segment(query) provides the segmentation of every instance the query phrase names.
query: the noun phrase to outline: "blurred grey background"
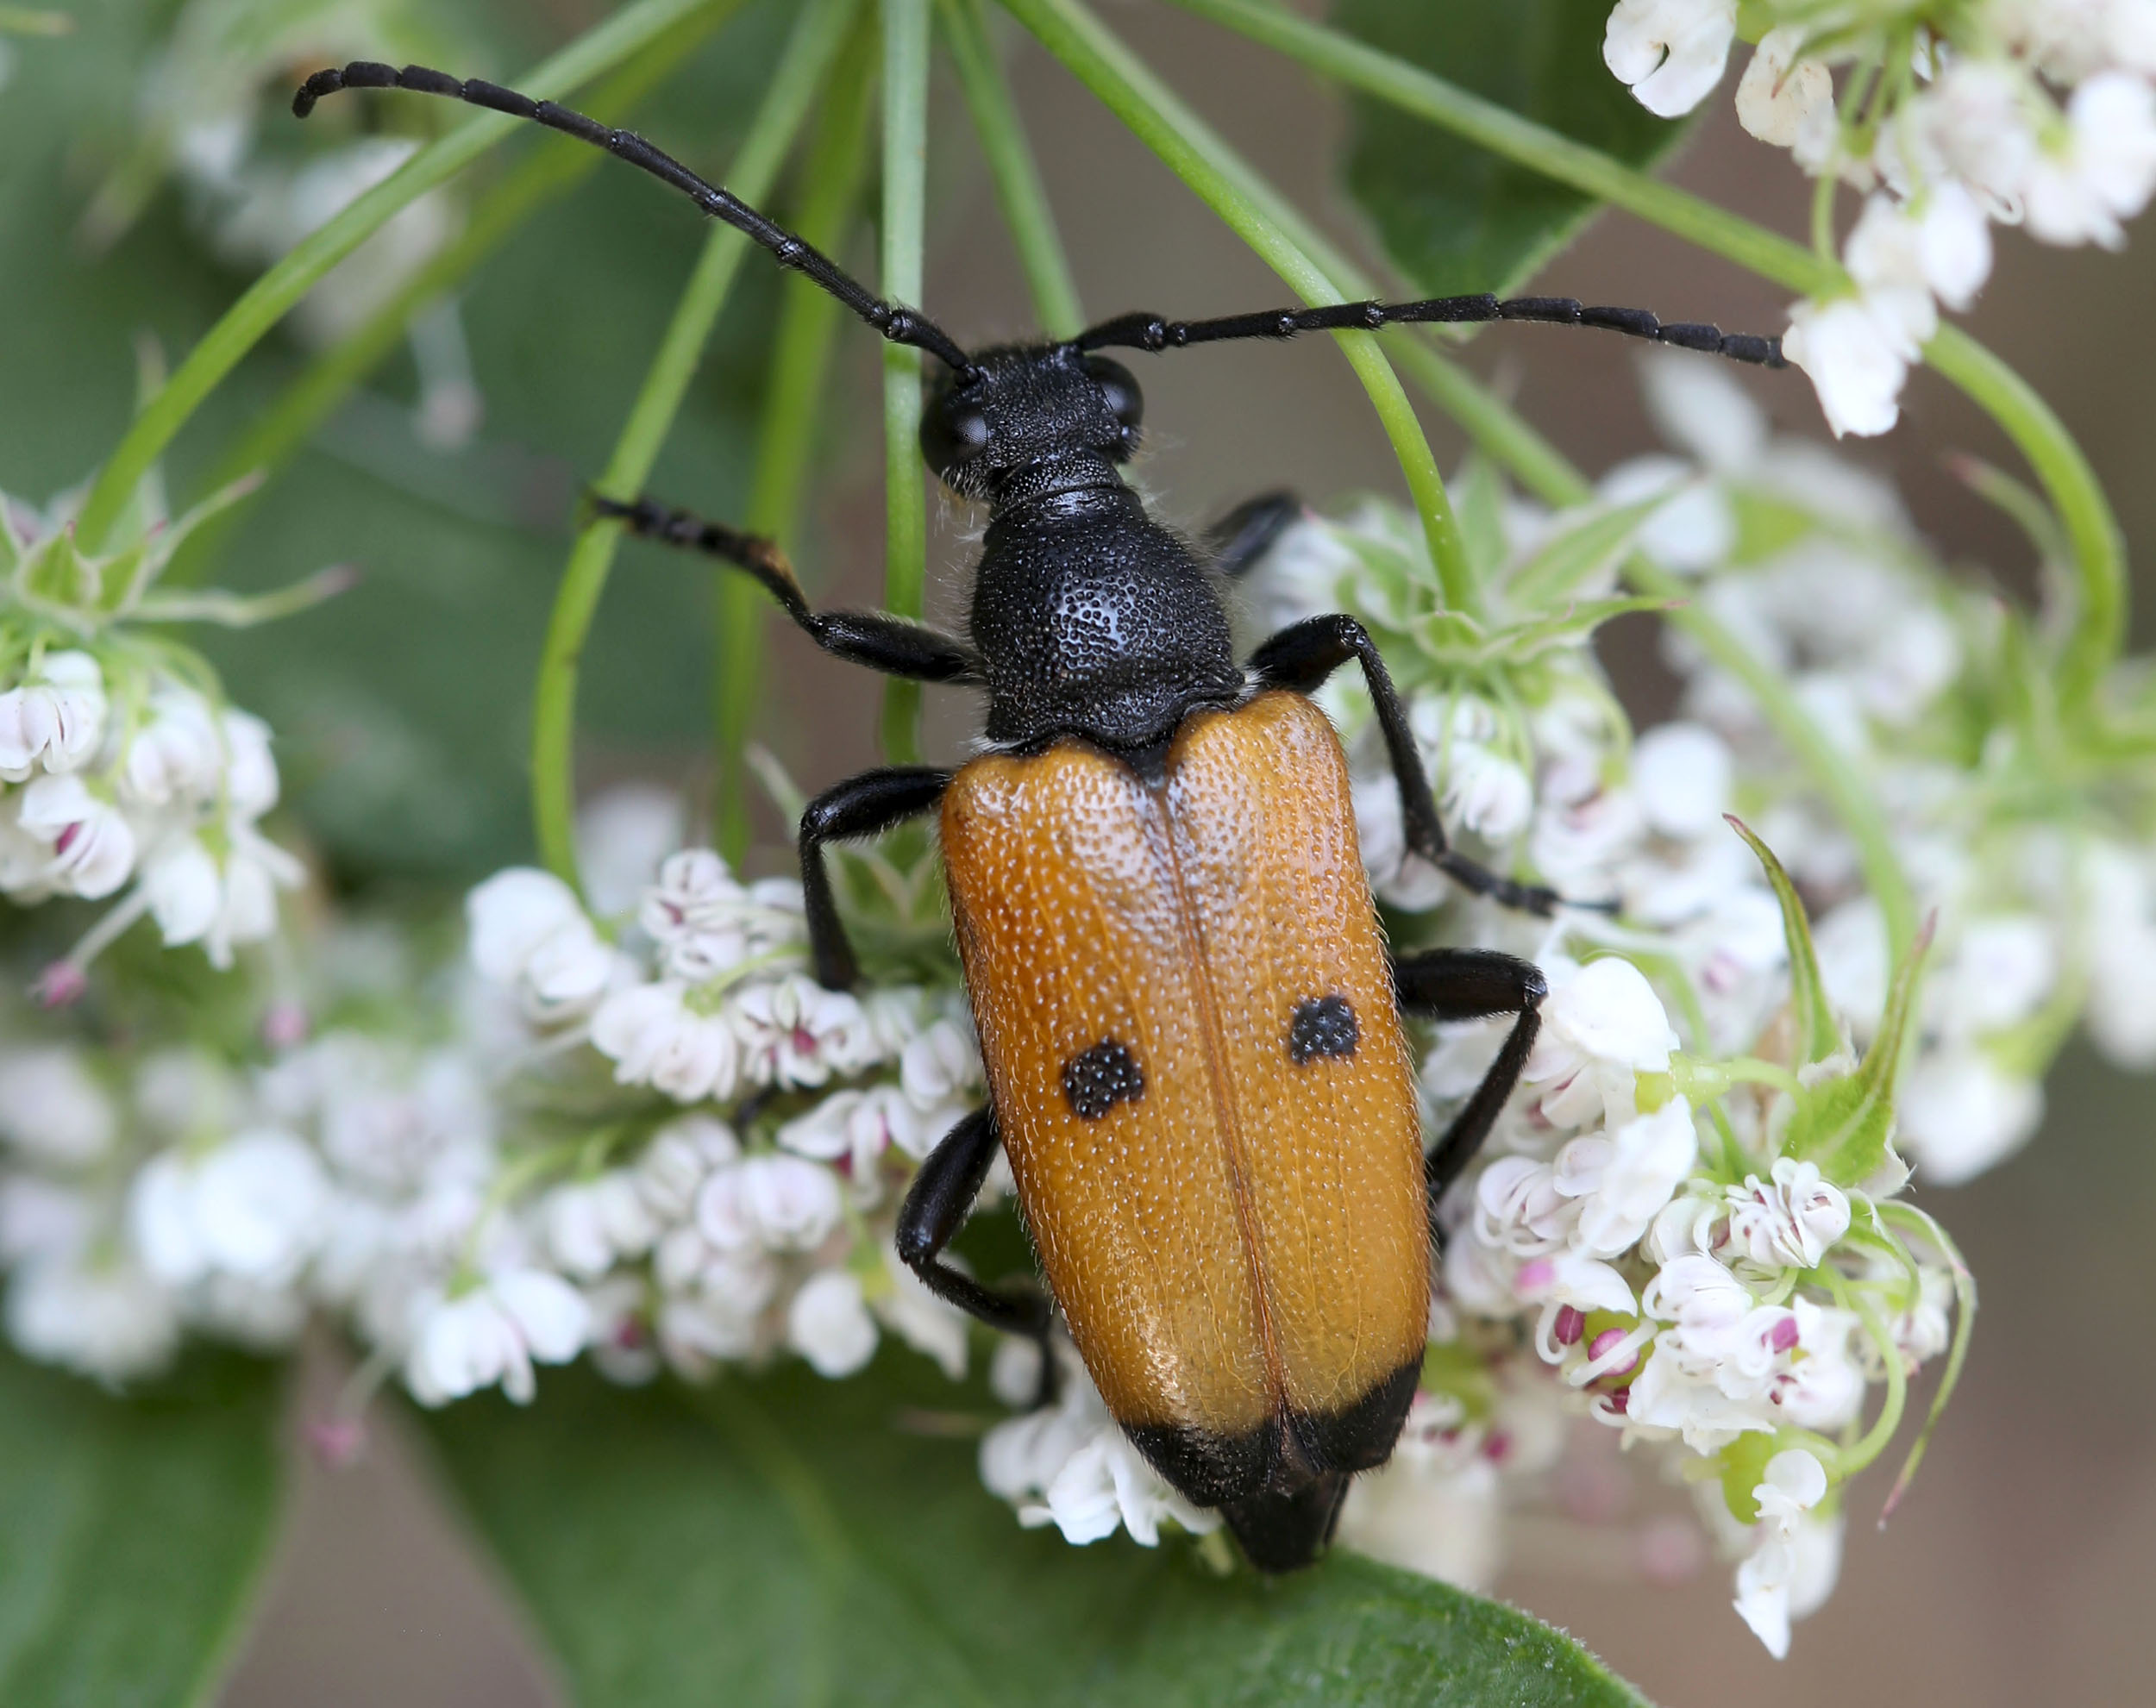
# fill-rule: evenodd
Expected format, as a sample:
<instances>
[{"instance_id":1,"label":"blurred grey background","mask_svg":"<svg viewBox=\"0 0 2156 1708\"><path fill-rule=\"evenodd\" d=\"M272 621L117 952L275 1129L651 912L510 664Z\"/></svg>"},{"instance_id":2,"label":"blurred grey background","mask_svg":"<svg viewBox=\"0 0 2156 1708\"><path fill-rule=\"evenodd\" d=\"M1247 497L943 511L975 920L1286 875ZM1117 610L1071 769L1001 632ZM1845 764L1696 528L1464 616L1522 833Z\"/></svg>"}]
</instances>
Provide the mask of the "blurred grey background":
<instances>
[{"instance_id":1,"label":"blurred grey background","mask_svg":"<svg viewBox=\"0 0 2156 1708\"><path fill-rule=\"evenodd\" d=\"M1883 1535L1871 1524L1887 1479L1876 1472L1854 1491L1842 1586L1777 1665L1730 1611L1728 1572L1714 1564L1677 1587L1651 1587L1582 1554L1526 1536L1498 1592L1576 1635L1662 1705L1952 1700L1967 1705L2148 1700L2156 1674L2156 1365L2139 1339L2156 1304L2156 1128L2151 1085L2112 1073L2077 1048L2054 1074L2047 1127L2025 1154L1969 1189L1925 1195L1962 1242L1984 1292L1970 1371L1911 1498ZM296 1507L258 1624L222 1699L231 1708L391 1703L518 1708L559 1699L515 1614L428 1485L423 1456L390 1414L361 1467L329 1473L295 1450ZM1315 341L1139 358L1151 448L1141 472L1169 519L1194 525L1255 491L1289 485L1316 501L1398 484L1388 446L1338 350ZM2156 225L2144 219L2127 255L2045 250L2011 233L1970 328L2040 387L2094 459L2142 563L2137 634L2147 643L2156 538ZM1271 275L1038 49L1016 43L1011 71L1090 311L1228 312L1285 300ZM1105 3L1101 10L1234 143L1357 251L1369 247L1329 185L1344 118L1336 102L1296 69L1160 4ZM1470 360L1511 387L1527 415L1591 472L1651 442L1624 341L1523 327L1482 339ZM933 151L929 307L962 339L984 340L1031 329L1024 285L947 79ZM1608 216L1547 272L1546 289L1753 330L1778 328L1785 294L1622 216ZM2014 585L2027 585L2028 547L1943 472L1941 454L1962 448L2018 468L1996 430L1947 385L1920 375L1896 434L1849 451L1891 472L1934 539ZM874 341L842 341L825 467L800 555L827 598L875 600L881 526ZM871 761L874 687L775 631L769 668L791 720L773 741L804 784L818 785ZM1800 235L1808 191L1783 156L1752 141L1733 123L1726 85L1671 174L1681 184ZM1639 716L1655 716L1666 690L1644 620L1610 636L1609 660ZM1824 435L1808 385L1796 375L1748 382L1784 429ZM958 600L967 551L958 516L939 517L931 559L946 611ZM326 1405L341 1355L324 1345L310 1359L294 1419ZM950 696L931 720L933 745L955 753L968 726ZM1448 468L1461 441L1433 415L1431 433ZM517 422L496 417L487 432L513 441ZM604 175L584 195L628 193Z\"/></svg>"}]
</instances>

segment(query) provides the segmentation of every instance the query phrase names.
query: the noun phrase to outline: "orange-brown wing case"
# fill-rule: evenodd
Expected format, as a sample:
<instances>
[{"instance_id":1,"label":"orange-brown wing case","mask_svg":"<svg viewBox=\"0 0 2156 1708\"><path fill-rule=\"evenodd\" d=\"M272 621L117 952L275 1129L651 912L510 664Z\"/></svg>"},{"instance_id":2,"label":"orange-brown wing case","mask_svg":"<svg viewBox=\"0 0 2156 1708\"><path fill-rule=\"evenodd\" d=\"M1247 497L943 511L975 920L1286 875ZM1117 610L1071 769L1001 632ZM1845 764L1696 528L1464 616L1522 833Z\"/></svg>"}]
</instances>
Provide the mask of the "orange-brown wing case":
<instances>
[{"instance_id":1,"label":"orange-brown wing case","mask_svg":"<svg viewBox=\"0 0 2156 1708\"><path fill-rule=\"evenodd\" d=\"M1075 741L1034 756L976 759L955 779L942 809L943 848L960 947L1006 1149L1050 1284L1109 1410L1132 1431L1249 1438L1272 1423L1340 1417L1367 1399L1420 1360L1427 1329L1427 1236L1413 1073L1356 841L1344 760L1324 715L1299 695L1270 692L1232 712L1199 711L1184 722L1157 776Z\"/></svg>"}]
</instances>

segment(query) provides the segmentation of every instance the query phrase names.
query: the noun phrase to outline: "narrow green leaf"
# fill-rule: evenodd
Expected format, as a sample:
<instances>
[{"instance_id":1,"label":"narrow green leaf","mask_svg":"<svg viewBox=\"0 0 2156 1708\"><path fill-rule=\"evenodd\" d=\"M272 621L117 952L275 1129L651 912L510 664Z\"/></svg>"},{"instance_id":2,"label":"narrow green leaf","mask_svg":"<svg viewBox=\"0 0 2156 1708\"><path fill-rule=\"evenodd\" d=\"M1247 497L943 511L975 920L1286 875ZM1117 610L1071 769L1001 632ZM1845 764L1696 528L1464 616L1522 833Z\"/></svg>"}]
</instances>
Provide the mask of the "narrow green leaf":
<instances>
[{"instance_id":1,"label":"narrow green leaf","mask_svg":"<svg viewBox=\"0 0 2156 1708\"><path fill-rule=\"evenodd\" d=\"M1576 236L1597 206L1578 191L1443 135L1395 106L1357 96L1346 172L1348 188L1376 222L1388 254L1419 286L1432 294L1514 291ZM1335 0L1329 10L1337 26L1370 44L1633 166L1651 166L1681 138L1686 127L1648 114L1602 63L1601 47L1610 7L1602 0L1514 0L1507 5L1435 5L1426 0Z\"/></svg>"},{"instance_id":2,"label":"narrow green leaf","mask_svg":"<svg viewBox=\"0 0 2156 1708\"><path fill-rule=\"evenodd\" d=\"M0 1354L0 1702L34 1708L160 1708L204 1700L229 1659L273 1532L280 1479L275 1432L281 1390L276 1366L230 1355L197 1355L173 1380L128 1399L116 1398L86 1382Z\"/></svg>"},{"instance_id":3,"label":"narrow green leaf","mask_svg":"<svg viewBox=\"0 0 2156 1708\"><path fill-rule=\"evenodd\" d=\"M1627 554L1641 526L1667 499L1658 497L1638 503L1595 511L1559 530L1508 578L1507 597L1516 610L1535 611L1570 594L1576 587L1611 573Z\"/></svg>"},{"instance_id":4,"label":"narrow green leaf","mask_svg":"<svg viewBox=\"0 0 2156 1708\"><path fill-rule=\"evenodd\" d=\"M1927 918L1897 971L1878 1031L1857 1072L1811 1087L1798 1101L1784 1139L1783 1154L1817 1164L1827 1179L1842 1186L1853 1186L1870 1178L1888 1161L1893 1127L1893 1098L1921 967L1934 934L1936 917Z\"/></svg>"},{"instance_id":5,"label":"narrow green leaf","mask_svg":"<svg viewBox=\"0 0 2156 1708\"><path fill-rule=\"evenodd\" d=\"M1930 1214L1905 1203L1886 1203L1877 1207L1882 1217L1904 1234L1913 1233L1936 1244L1950 1266L1956 1301L1955 1326L1946 1366L1927 1414L1882 1508L1878 1523L1883 1528L1908 1492L1935 1430L1958 1385L1972 1336L1977 1304L1976 1279L1955 1243Z\"/></svg>"},{"instance_id":6,"label":"narrow green leaf","mask_svg":"<svg viewBox=\"0 0 2156 1708\"><path fill-rule=\"evenodd\" d=\"M1828 1003L1805 907L1787 873L1770 848L1734 815L1725 815L1727 821L1758 857L1780 904L1789 961L1791 990L1789 1006L1797 1031L1797 1065L1807 1065L1827 1059L1840 1043L1840 1033Z\"/></svg>"},{"instance_id":7,"label":"narrow green leaf","mask_svg":"<svg viewBox=\"0 0 2156 1708\"><path fill-rule=\"evenodd\" d=\"M786 1703L1116 1705L1635 1705L1641 1699L1568 1639L1512 1610L1344 1554L1285 1580L1213 1575L1183 1543L1144 1551L1122 1536L1077 1549L1052 1532L1026 1531L979 1485L966 1417L952 1417L953 1391L908 1355L890 1355L867 1377L831 1384L799 1369L693 1394L666 1383L637 1392L611 1390L581 1370L546 1377L537 1404L522 1412L491 1398L459 1404L428 1419L451 1476L558 1652L578 1699L592 1707Z\"/></svg>"}]
</instances>

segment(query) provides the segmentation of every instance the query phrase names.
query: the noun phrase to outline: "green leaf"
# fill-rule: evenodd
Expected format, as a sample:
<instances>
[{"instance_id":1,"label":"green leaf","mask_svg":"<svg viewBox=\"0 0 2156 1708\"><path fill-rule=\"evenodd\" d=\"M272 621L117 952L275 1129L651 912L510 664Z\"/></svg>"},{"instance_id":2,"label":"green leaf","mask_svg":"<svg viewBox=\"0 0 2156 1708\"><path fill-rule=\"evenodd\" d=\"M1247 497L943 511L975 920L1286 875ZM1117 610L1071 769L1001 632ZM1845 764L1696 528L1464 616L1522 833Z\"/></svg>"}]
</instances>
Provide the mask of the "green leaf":
<instances>
[{"instance_id":1,"label":"green leaf","mask_svg":"<svg viewBox=\"0 0 2156 1708\"><path fill-rule=\"evenodd\" d=\"M521 1412L489 1395L428 1418L454 1481L555 1645L583 1708L765 1703L1267 1705L1637 1705L1641 1699L1569 1640L1514 1611L1351 1555L1277 1582L1211 1573L1185 1542L1145 1551L1122 1537L1075 1549L1052 1530L1025 1532L977 1480L975 1446L950 1408L987 1402L949 1387L910 1355L890 1354L867 1377L831 1384L799 1369L692 1393L667 1382L640 1391L611 1390L582 1370L546 1376L536 1405Z\"/></svg>"},{"instance_id":2,"label":"green leaf","mask_svg":"<svg viewBox=\"0 0 2156 1708\"><path fill-rule=\"evenodd\" d=\"M0 1354L0 1702L33 1708L149 1708L205 1701L229 1659L272 1538L278 1505L279 1457L275 1437L281 1386L276 1366L229 1354L195 1356L175 1379L130 1398L117 1398L82 1380Z\"/></svg>"},{"instance_id":3,"label":"green leaf","mask_svg":"<svg viewBox=\"0 0 2156 1708\"><path fill-rule=\"evenodd\" d=\"M1827 1179L1847 1188L1865 1181L1890 1161L1894 1122L1893 1098L1922 963L1932 939L1935 919L1927 919L1898 969L1877 1033L1857 1071L1808 1088L1797 1101L1783 1140L1783 1153L1796 1159L1815 1162Z\"/></svg>"},{"instance_id":4,"label":"green leaf","mask_svg":"<svg viewBox=\"0 0 2156 1708\"><path fill-rule=\"evenodd\" d=\"M1502 664L1524 665L1548 652L1580 643L1601 624L1629 613L1666 610L1670 602L1658 597L1626 597L1573 602L1550 616L1489 631L1466 613L1448 610L1431 613L1411 625L1416 645L1432 660L1458 669L1482 668Z\"/></svg>"},{"instance_id":5,"label":"green leaf","mask_svg":"<svg viewBox=\"0 0 2156 1708\"><path fill-rule=\"evenodd\" d=\"M1514 291L1576 236L1595 209L1587 196L1470 147L1395 109L1357 97L1346 177L1351 191L1376 222L1389 256L1419 287L1432 294ZM1432 0L1334 0L1331 15L1340 28L1377 47L1630 165L1645 167L1661 158L1683 134L1684 124L1657 119L1608 71L1601 55L1608 0L1512 0L1507 4L1432 3Z\"/></svg>"},{"instance_id":6,"label":"green leaf","mask_svg":"<svg viewBox=\"0 0 2156 1708\"><path fill-rule=\"evenodd\" d=\"M1751 848L1759 860L1780 904L1789 961L1791 989L1789 1007L1796 1029L1796 1063L1802 1067L1824 1060L1840 1046L1841 1035L1827 1000L1806 910L1791 879L1772 851L1745 823L1733 816L1726 816L1730 825Z\"/></svg>"},{"instance_id":7,"label":"green leaf","mask_svg":"<svg viewBox=\"0 0 2156 1708\"><path fill-rule=\"evenodd\" d=\"M1508 577L1507 591L1509 600L1517 610L1536 611L1570 594L1575 587L1611 573L1628 553L1644 522L1668 501L1664 495L1634 504L1591 510L1558 530Z\"/></svg>"}]
</instances>

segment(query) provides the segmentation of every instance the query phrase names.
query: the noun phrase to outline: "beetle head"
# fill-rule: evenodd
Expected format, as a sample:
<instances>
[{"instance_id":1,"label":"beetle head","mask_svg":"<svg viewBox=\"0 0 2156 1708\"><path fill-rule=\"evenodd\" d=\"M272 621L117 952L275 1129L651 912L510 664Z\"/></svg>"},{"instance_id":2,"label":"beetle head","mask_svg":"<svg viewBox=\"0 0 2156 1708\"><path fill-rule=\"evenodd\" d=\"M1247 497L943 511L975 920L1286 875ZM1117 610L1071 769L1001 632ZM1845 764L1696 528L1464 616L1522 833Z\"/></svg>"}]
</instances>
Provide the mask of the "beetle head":
<instances>
[{"instance_id":1,"label":"beetle head","mask_svg":"<svg viewBox=\"0 0 2156 1708\"><path fill-rule=\"evenodd\" d=\"M920 429L920 445L928 465L954 493L993 500L1009 488L1014 476L1057 465L1093 465L1111 479L1110 468L1126 460L1138 448L1144 401L1135 378L1119 362L1065 345L1005 347L978 353L966 370L945 373L929 398Z\"/></svg>"}]
</instances>

